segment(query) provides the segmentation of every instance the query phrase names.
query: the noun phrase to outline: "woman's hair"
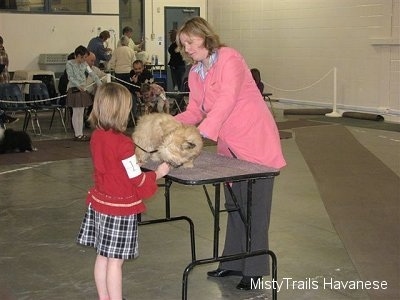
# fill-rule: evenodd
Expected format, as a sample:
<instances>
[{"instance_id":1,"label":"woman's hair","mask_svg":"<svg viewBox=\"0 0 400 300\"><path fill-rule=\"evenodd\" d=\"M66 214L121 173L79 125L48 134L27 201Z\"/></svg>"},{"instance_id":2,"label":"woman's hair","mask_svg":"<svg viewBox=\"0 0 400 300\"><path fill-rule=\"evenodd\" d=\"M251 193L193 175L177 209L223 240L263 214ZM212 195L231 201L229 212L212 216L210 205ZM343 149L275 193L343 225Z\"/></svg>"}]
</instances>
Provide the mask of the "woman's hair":
<instances>
[{"instance_id":1,"label":"woman's hair","mask_svg":"<svg viewBox=\"0 0 400 300\"><path fill-rule=\"evenodd\" d=\"M88 49L85 47L81 45L77 47L74 52L76 58L78 55L85 56L83 55L88 55L89 53Z\"/></svg>"},{"instance_id":2,"label":"woman's hair","mask_svg":"<svg viewBox=\"0 0 400 300\"><path fill-rule=\"evenodd\" d=\"M131 26L127 26L123 28L122 32L123 34L133 32L133 28L129 27Z\"/></svg>"},{"instance_id":3,"label":"woman's hair","mask_svg":"<svg viewBox=\"0 0 400 300\"><path fill-rule=\"evenodd\" d=\"M220 41L219 36L215 32L209 23L204 19L200 17L193 17L185 22L180 28L177 33L176 40L179 49L184 59L190 63L193 63L193 60L188 56L184 50L184 45L181 44L180 39L181 34L185 34L189 36L189 37L194 36L199 37L204 39L204 47L209 50L209 54L213 53L216 50L224 46Z\"/></svg>"},{"instance_id":4,"label":"woman's hair","mask_svg":"<svg viewBox=\"0 0 400 300\"><path fill-rule=\"evenodd\" d=\"M94 100L93 108L89 117L89 120L93 127L100 128L106 130L114 130L118 132L124 132L127 127L128 120L132 105L132 96L128 89L119 83L111 82L109 83L104 83L97 89Z\"/></svg>"},{"instance_id":5,"label":"woman's hair","mask_svg":"<svg viewBox=\"0 0 400 300\"><path fill-rule=\"evenodd\" d=\"M103 31L99 34L99 36L100 38L105 41L106 40L110 38L110 34L109 31L105 30Z\"/></svg>"},{"instance_id":6,"label":"woman's hair","mask_svg":"<svg viewBox=\"0 0 400 300\"><path fill-rule=\"evenodd\" d=\"M123 35L120 40L121 45L124 46L128 46L129 44L129 38L127 36Z\"/></svg>"}]
</instances>

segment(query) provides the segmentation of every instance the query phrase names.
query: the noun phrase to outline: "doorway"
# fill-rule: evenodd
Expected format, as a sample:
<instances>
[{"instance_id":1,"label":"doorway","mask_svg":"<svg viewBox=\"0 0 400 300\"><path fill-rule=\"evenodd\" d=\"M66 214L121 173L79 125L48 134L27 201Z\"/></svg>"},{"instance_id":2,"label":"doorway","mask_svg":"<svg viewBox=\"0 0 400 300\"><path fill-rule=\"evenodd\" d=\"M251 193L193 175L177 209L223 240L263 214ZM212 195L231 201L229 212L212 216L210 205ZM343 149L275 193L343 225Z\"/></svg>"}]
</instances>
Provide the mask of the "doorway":
<instances>
[{"instance_id":1,"label":"doorway","mask_svg":"<svg viewBox=\"0 0 400 300\"><path fill-rule=\"evenodd\" d=\"M169 32L174 29L179 29L180 26L188 19L195 16L200 16L200 7L171 7L165 6L165 18L164 31L165 29L164 35L166 38L164 53L166 69L167 73L167 90L172 91L173 89L171 75L168 66L169 57L168 48L172 42L169 39Z\"/></svg>"}]
</instances>

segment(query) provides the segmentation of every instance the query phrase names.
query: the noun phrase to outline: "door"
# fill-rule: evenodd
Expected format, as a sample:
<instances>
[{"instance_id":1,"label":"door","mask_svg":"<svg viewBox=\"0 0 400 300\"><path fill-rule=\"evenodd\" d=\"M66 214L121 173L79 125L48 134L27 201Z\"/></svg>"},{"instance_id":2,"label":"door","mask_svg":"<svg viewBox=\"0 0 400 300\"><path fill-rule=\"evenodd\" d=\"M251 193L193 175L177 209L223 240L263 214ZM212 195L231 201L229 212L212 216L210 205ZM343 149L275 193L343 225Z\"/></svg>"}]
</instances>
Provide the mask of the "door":
<instances>
[{"instance_id":1,"label":"door","mask_svg":"<svg viewBox=\"0 0 400 300\"><path fill-rule=\"evenodd\" d=\"M200 16L200 7L169 7L165 6L165 22L164 31L165 29L164 35L166 38L164 53L165 53L164 58L165 56L167 75L167 90L172 91L173 89L170 71L167 64L168 64L169 58L168 48L172 42L169 39L169 32L174 29L179 29L180 26L188 19L195 16Z\"/></svg>"}]
</instances>

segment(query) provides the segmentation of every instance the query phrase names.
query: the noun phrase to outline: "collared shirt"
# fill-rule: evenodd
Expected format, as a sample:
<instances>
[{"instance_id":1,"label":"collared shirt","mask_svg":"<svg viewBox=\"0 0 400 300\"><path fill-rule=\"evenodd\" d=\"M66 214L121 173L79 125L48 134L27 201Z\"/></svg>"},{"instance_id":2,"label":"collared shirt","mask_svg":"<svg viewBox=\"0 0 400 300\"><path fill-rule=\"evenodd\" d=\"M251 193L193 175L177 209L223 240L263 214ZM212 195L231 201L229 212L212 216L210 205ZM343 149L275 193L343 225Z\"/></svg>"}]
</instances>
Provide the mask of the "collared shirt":
<instances>
[{"instance_id":1,"label":"collared shirt","mask_svg":"<svg viewBox=\"0 0 400 300\"><path fill-rule=\"evenodd\" d=\"M240 159L279 169L286 165L280 143L279 133L275 121L253 79L249 69L242 56L237 50L227 47L221 47L218 51L218 59L204 80L201 78L198 65L194 66L189 74L189 84L190 90L188 106L185 111L177 115L175 119L185 124L198 125L199 132L208 138L217 142L217 152L222 155L229 156L233 154Z\"/></svg>"},{"instance_id":2,"label":"collared shirt","mask_svg":"<svg viewBox=\"0 0 400 300\"><path fill-rule=\"evenodd\" d=\"M193 69L194 72L198 73L202 80L204 80L208 72L208 71L215 63L217 61L218 55L217 50L210 55L209 62L209 66L208 70L207 70L202 62L198 62L198 63Z\"/></svg>"}]
</instances>

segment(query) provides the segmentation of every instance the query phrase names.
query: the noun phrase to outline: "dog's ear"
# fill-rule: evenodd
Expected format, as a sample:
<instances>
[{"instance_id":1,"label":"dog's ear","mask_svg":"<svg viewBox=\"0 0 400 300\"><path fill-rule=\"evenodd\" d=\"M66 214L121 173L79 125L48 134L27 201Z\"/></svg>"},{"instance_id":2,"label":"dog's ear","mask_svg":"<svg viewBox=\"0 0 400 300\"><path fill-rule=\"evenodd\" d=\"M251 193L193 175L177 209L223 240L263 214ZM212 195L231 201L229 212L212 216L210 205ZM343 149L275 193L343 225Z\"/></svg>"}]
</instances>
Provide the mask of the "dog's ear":
<instances>
[{"instance_id":1,"label":"dog's ear","mask_svg":"<svg viewBox=\"0 0 400 300\"><path fill-rule=\"evenodd\" d=\"M196 147L196 144L193 143L188 141L185 141L182 145L182 149L185 150L187 150L192 149Z\"/></svg>"}]
</instances>

